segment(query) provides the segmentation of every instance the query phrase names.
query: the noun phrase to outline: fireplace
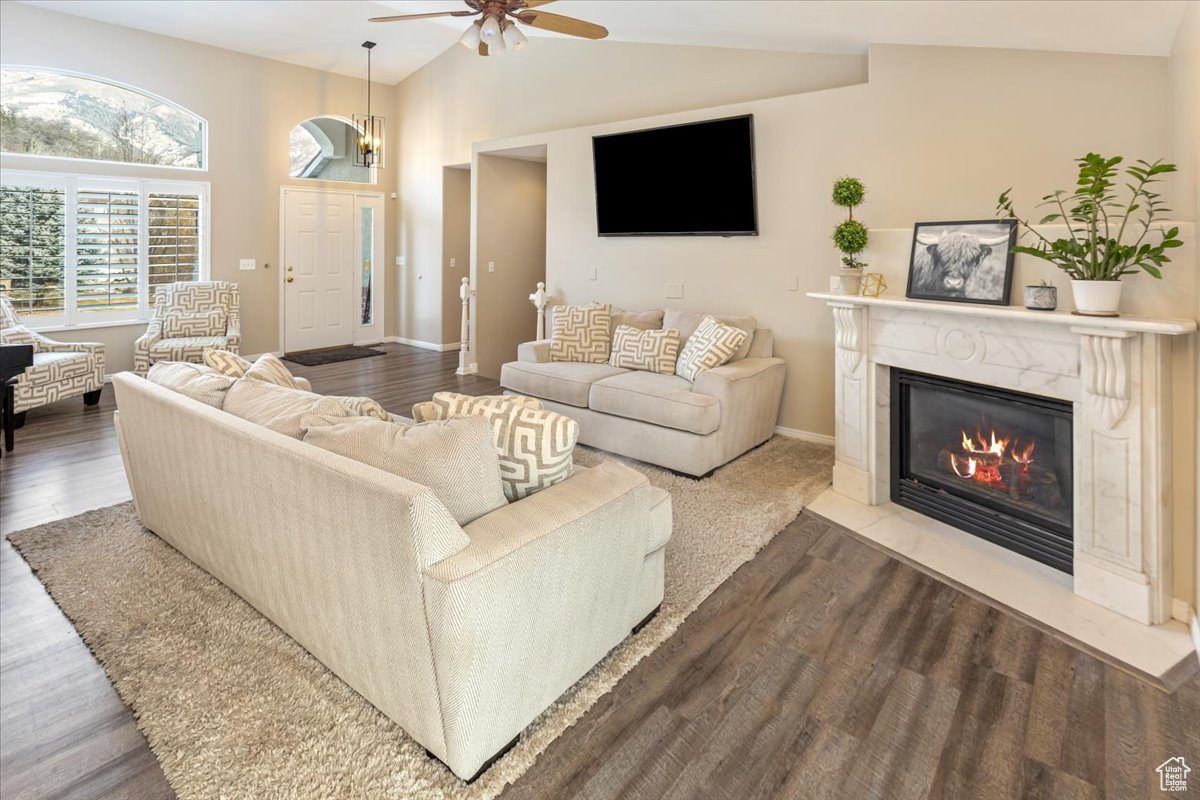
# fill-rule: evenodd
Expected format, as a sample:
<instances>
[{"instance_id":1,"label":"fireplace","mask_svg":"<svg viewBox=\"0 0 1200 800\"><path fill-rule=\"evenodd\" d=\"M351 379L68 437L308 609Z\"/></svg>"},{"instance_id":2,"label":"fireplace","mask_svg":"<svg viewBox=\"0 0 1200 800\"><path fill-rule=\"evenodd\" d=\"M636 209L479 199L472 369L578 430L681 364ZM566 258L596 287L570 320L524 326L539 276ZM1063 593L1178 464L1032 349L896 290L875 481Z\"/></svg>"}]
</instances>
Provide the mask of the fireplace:
<instances>
[{"instance_id":1,"label":"fireplace","mask_svg":"<svg viewBox=\"0 0 1200 800\"><path fill-rule=\"evenodd\" d=\"M1067 573L1073 573L1072 405L1062 401L895 368L891 371L891 500Z\"/></svg>"}]
</instances>

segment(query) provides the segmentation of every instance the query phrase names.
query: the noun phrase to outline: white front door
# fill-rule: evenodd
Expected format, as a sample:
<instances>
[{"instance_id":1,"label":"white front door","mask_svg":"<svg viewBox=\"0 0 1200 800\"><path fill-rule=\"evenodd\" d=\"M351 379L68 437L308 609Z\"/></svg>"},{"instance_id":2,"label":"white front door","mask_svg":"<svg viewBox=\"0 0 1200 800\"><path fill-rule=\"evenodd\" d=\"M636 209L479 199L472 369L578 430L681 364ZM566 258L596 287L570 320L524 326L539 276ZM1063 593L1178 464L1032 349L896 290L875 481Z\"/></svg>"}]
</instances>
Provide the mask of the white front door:
<instances>
[{"instance_id":1,"label":"white front door","mask_svg":"<svg viewBox=\"0 0 1200 800\"><path fill-rule=\"evenodd\" d=\"M360 301L356 294L359 272L355 260L355 225L354 198L351 194L284 190L284 320L285 351L293 352L353 344Z\"/></svg>"}]
</instances>

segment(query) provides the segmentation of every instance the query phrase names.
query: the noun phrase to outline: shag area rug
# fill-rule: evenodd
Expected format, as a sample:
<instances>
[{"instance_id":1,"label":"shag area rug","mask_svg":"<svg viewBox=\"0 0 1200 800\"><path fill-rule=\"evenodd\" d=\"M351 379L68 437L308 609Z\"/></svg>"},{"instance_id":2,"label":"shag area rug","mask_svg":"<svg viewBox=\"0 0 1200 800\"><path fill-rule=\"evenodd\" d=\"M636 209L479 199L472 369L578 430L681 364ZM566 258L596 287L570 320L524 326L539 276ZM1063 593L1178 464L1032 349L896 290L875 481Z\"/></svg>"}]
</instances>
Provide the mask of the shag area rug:
<instances>
[{"instance_id":1,"label":"shag area rug","mask_svg":"<svg viewBox=\"0 0 1200 800\"><path fill-rule=\"evenodd\" d=\"M536 757L639 661L667 639L699 603L798 515L803 506L830 484L833 448L777 437L703 480L688 479L652 466L621 459L672 494L675 526L666 556L666 594L660 613L642 630L619 645L525 730L516 746L472 784L468 786L256 610L140 525L130 502L11 534L8 538L23 555L101 663L122 699L129 705L170 783L180 798L399 798L488 800L529 769ZM576 463L591 465L615 457L580 447Z\"/></svg>"}]
</instances>

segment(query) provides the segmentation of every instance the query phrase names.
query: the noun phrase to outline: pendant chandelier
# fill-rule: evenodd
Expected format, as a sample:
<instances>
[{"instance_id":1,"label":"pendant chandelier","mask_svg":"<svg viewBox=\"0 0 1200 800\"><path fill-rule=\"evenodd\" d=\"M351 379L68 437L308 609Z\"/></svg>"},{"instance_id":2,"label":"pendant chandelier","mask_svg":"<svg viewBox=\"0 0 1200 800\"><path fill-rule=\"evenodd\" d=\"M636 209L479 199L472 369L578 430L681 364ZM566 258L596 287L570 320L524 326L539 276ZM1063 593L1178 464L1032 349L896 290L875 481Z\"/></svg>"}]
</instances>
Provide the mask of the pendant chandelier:
<instances>
[{"instance_id":1,"label":"pendant chandelier","mask_svg":"<svg viewBox=\"0 0 1200 800\"><path fill-rule=\"evenodd\" d=\"M355 114L352 119L357 135L357 145L354 162L356 166L370 168L383 166L384 119L371 113L371 51L377 44L368 40L361 45L367 50L367 109L365 115Z\"/></svg>"}]
</instances>

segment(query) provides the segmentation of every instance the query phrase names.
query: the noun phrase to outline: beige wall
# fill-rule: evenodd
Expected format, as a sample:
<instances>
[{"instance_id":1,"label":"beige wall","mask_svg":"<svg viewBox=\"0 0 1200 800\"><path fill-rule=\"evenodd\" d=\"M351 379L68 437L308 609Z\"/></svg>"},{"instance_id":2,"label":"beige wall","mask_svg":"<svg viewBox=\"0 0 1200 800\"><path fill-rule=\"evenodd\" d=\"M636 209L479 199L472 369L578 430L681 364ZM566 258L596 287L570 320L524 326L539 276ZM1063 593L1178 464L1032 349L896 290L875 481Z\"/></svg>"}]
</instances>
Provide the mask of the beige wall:
<instances>
[{"instance_id":1,"label":"beige wall","mask_svg":"<svg viewBox=\"0 0 1200 800\"><path fill-rule=\"evenodd\" d=\"M816 55L609 42L585 42L540 38L513 58L487 59L455 46L398 85L395 119L400 142L398 186L400 205L398 246L408 265L401 270L399 319L388 332L419 341L457 341L457 326L445 326L442 316L443 279L441 169L469 161L473 142L526 133L859 83L866 79L866 59L856 56Z\"/></svg>"},{"instance_id":2,"label":"beige wall","mask_svg":"<svg viewBox=\"0 0 1200 800\"><path fill-rule=\"evenodd\" d=\"M1169 118L1170 157L1180 168L1175 187L1173 206L1181 219L1200 220L1200 2L1192 1L1189 5L1176 36L1169 64ZM1200 576L1200 485L1200 446L1193 451L1197 457L1195 466L1197 479L1194 492L1188 499L1192 508L1181 502L1178 511L1182 516L1189 513L1196 523L1197 536L1192 539L1190 552L1182 548L1176 557L1181 560L1189 556L1195 564L1195 575ZM1192 593L1176 595L1190 598L1193 609L1200 609L1200 580L1195 580ZM1194 335L1189 344L1198 375L1200 375L1200 344ZM1200 292L1193 314L1200 319ZM1200 416L1193 421L1193 433L1200 431ZM1194 381L1188 387L1194 399L1198 388ZM1194 258L1190 269L1200 270Z\"/></svg>"},{"instance_id":3,"label":"beige wall","mask_svg":"<svg viewBox=\"0 0 1200 800\"><path fill-rule=\"evenodd\" d=\"M443 172L443 190L442 207L443 232L441 253L442 289L442 311L440 343L460 342L462 310L460 291L461 279L469 275L470 247L471 173L469 169L444 167ZM455 262L455 266L450 266L451 259Z\"/></svg>"},{"instance_id":4,"label":"beige wall","mask_svg":"<svg viewBox=\"0 0 1200 800\"><path fill-rule=\"evenodd\" d=\"M903 295L912 225L917 220L990 218L1000 191L1011 186L1018 208L1031 215L1041 194L1074 184L1073 158L1089 151L1153 159L1167 154L1168 59L974 49L877 46L872 49L868 84L699 110L503 139L478 145L477 152L545 145L548 153L547 279L550 289L567 302L607 301L632 310L674 304L688 309L751 313L776 333L777 353L788 361L789 372L780 419L781 426L822 434L833 434L833 326L827 309L803 293L826 288L837 259L828 238L840 215L827 199L831 181L844 174L858 175L869 188L861 216L874 231L866 261L887 277L891 293ZM590 140L596 134L742 113L755 114L760 237L723 239L597 238ZM1195 226L1183 225L1189 245L1180 250L1162 283L1141 275L1127 280L1124 311L1135 314L1189 317L1197 310ZM1194 485L1194 360L1177 351L1176 428L1185 443L1175 456L1176 495L1186 507ZM1194 515L1176 514L1176 596L1192 596ZM1019 303L1021 285L1045 277L1059 285L1066 306L1070 288L1061 274L1039 262L1018 258L1013 303ZM683 283L685 299L668 301L663 290L666 283Z\"/></svg>"},{"instance_id":5,"label":"beige wall","mask_svg":"<svg viewBox=\"0 0 1200 800\"><path fill-rule=\"evenodd\" d=\"M214 279L236 281L241 287L243 352L256 353L279 350L279 197L282 184L390 192L395 181L394 166L381 170L377 186L319 181L294 181L288 177L288 133L299 121L318 115L350 116L365 107L366 82L332 74L6 1L0 31L0 52L5 63L52 67L85 73L126 83L166 97L205 118L209 124L209 168L202 172L81 162L62 162L5 155L0 163L3 168L72 170L86 172L211 182L211 272ZM113 369L132 367L131 345L142 326L71 332L61 338L102 340L109 344L108 358ZM395 317L395 201L386 200L387 319ZM384 108L394 106L394 87L375 84L372 103ZM257 258L258 269L251 272L237 269L239 258ZM394 162L395 141L389 141L388 158Z\"/></svg>"},{"instance_id":6,"label":"beige wall","mask_svg":"<svg viewBox=\"0 0 1200 800\"><path fill-rule=\"evenodd\" d=\"M475 286L477 294L475 305L475 356L479 374L498 380L501 364L512 360L519 344L536 338L536 310L528 298L538 282L546 279L547 196L546 164L498 156L479 156L474 170L477 216L475 235Z\"/></svg>"}]
</instances>

